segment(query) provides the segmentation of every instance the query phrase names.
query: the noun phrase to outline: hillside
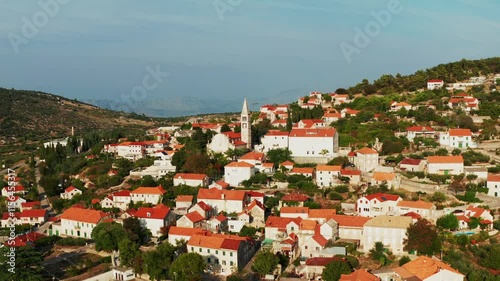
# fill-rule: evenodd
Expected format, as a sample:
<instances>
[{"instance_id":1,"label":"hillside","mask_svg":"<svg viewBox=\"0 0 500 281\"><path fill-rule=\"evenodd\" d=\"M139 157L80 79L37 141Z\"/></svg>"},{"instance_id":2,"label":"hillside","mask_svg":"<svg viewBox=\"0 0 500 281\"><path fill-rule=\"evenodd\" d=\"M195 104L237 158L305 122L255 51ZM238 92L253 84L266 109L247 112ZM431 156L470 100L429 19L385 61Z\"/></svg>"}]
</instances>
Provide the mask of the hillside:
<instances>
[{"instance_id":1,"label":"hillside","mask_svg":"<svg viewBox=\"0 0 500 281\"><path fill-rule=\"evenodd\" d=\"M433 79L442 79L446 83L453 83L463 81L468 79L474 77L496 73L500 73L500 57L495 57L477 60L469 60L463 59L459 61L445 64L440 64L434 67L417 71L413 74L407 75L395 74L397 75L387 74L383 75L378 79L371 83L366 79L354 86L347 89L350 94L356 94L361 93L368 95L377 93L386 94L406 92L412 92L418 89L425 88L428 80Z\"/></svg>"},{"instance_id":2,"label":"hillside","mask_svg":"<svg viewBox=\"0 0 500 281\"><path fill-rule=\"evenodd\" d=\"M39 140L55 138L69 135L73 126L76 134L80 134L98 130L117 128L123 128L128 130L143 129L157 125L160 120L133 114L115 112L73 100L58 96L41 92L18 90L0 88L0 138L21 137L26 137L27 140Z\"/></svg>"}]
</instances>

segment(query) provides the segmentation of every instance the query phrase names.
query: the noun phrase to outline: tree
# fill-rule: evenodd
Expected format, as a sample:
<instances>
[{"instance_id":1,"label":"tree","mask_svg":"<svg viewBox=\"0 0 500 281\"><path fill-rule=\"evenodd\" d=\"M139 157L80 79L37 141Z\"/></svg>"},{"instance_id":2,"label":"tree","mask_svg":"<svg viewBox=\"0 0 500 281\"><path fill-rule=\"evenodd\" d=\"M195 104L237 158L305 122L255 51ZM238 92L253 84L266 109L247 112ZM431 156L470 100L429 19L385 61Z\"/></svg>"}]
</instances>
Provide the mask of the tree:
<instances>
[{"instance_id":1,"label":"tree","mask_svg":"<svg viewBox=\"0 0 500 281\"><path fill-rule=\"evenodd\" d=\"M258 230L254 227L246 226L246 225L242 227L238 235L243 237L247 236L250 237L254 237L257 231Z\"/></svg>"},{"instance_id":2,"label":"tree","mask_svg":"<svg viewBox=\"0 0 500 281\"><path fill-rule=\"evenodd\" d=\"M401 257L399 261L399 266L402 266L407 263L411 261L410 257L406 255L405 255Z\"/></svg>"},{"instance_id":3,"label":"tree","mask_svg":"<svg viewBox=\"0 0 500 281\"><path fill-rule=\"evenodd\" d=\"M226 124L223 124L220 129L220 131L221 133L231 131L230 127Z\"/></svg>"},{"instance_id":4,"label":"tree","mask_svg":"<svg viewBox=\"0 0 500 281\"><path fill-rule=\"evenodd\" d=\"M141 255L141 252L138 245L128 239L124 239L118 243L118 247L120 255L120 261L121 265L129 267L131 267L136 259L136 257Z\"/></svg>"},{"instance_id":5,"label":"tree","mask_svg":"<svg viewBox=\"0 0 500 281\"><path fill-rule=\"evenodd\" d=\"M196 253L184 253L179 256L172 264L169 271L170 277L175 279L175 281L195 281L202 280L202 274L206 266L204 260L202 256Z\"/></svg>"},{"instance_id":6,"label":"tree","mask_svg":"<svg viewBox=\"0 0 500 281\"><path fill-rule=\"evenodd\" d=\"M335 260L326 265L325 269L323 271L322 276L322 280L329 281L338 281L340 278L342 274L348 274L352 272L352 268L351 267L348 263L344 261L339 259L340 260Z\"/></svg>"},{"instance_id":7,"label":"tree","mask_svg":"<svg viewBox=\"0 0 500 281\"><path fill-rule=\"evenodd\" d=\"M195 173L206 173L206 171L207 167L211 164L211 160L207 154L197 153L198 154L191 155L186 158L186 161L182 167L182 170L186 172Z\"/></svg>"},{"instance_id":8,"label":"tree","mask_svg":"<svg viewBox=\"0 0 500 281\"><path fill-rule=\"evenodd\" d=\"M438 232L436 228L432 223L425 219L420 219L414 224L410 225L407 229L407 237L404 242L405 243L404 250L409 252L412 251L417 251L421 254L430 256L438 252L441 248L441 242L438 237Z\"/></svg>"},{"instance_id":9,"label":"tree","mask_svg":"<svg viewBox=\"0 0 500 281\"><path fill-rule=\"evenodd\" d=\"M10 263L10 257L6 256L10 251L10 247L4 247L0 248L0 280L20 280L39 281L44 280L42 274L42 269L41 267L43 260L41 253L37 252L33 247L26 246L24 247L16 248L15 255L15 264L12 268ZM13 268L14 272L8 271Z\"/></svg>"},{"instance_id":10,"label":"tree","mask_svg":"<svg viewBox=\"0 0 500 281\"><path fill-rule=\"evenodd\" d=\"M459 222L457 217L452 213L449 213L451 214L445 215L437 219L436 224L439 227L444 228L442 229L454 230L458 229L459 226Z\"/></svg>"},{"instance_id":11,"label":"tree","mask_svg":"<svg viewBox=\"0 0 500 281\"><path fill-rule=\"evenodd\" d=\"M471 229L476 229L480 224L480 219L475 217L471 217L469 222L468 223L468 227Z\"/></svg>"},{"instance_id":12,"label":"tree","mask_svg":"<svg viewBox=\"0 0 500 281\"><path fill-rule=\"evenodd\" d=\"M151 280L156 281L167 279L169 279L169 271L173 262L176 249L174 246L169 243L162 243L154 250L146 252L144 256L144 260L145 272L149 275Z\"/></svg>"},{"instance_id":13,"label":"tree","mask_svg":"<svg viewBox=\"0 0 500 281\"><path fill-rule=\"evenodd\" d=\"M283 162L288 161L286 160L291 160L291 153L288 149L283 149L281 148L277 149L273 149L268 151L267 154L268 161L274 163L276 167Z\"/></svg>"},{"instance_id":14,"label":"tree","mask_svg":"<svg viewBox=\"0 0 500 281\"><path fill-rule=\"evenodd\" d=\"M128 218L123 220L123 227L127 233L130 240L138 244L142 244L148 238L148 234L149 234L147 229L141 226L141 223L138 218L132 217Z\"/></svg>"},{"instance_id":15,"label":"tree","mask_svg":"<svg viewBox=\"0 0 500 281\"><path fill-rule=\"evenodd\" d=\"M97 251L101 251L101 250L109 252L116 250L118 250L118 243L125 239L129 237L122 225L114 222L110 223L106 222L105 223L101 223L96 226L92 231L91 237L95 242L95 246Z\"/></svg>"},{"instance_id":16,"label":"tree","mask_svg":"<svg viewBox=\"0 0 500 281\"><path fill-rule=\"evenodd\" d=\"M275 269L279 262L279 258L277 257L272 253L268 251L262 251L257 254L255 258L254 263L252 266L252 270L262 276L272 273Z\"/></svg>"}]
</instances>

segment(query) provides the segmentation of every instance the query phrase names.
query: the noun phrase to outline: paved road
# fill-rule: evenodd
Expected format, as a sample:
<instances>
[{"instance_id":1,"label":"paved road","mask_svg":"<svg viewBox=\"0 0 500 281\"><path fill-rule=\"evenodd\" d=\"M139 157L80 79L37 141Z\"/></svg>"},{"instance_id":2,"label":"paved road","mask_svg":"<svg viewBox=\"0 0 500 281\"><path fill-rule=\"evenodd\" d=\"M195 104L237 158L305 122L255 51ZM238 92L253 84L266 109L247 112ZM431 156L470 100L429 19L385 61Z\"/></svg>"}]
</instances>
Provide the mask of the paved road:
<instances>
[{"instance_id":1,"label":"paved road","mask_svg":"<svg viewBox=\"0 0 500 281\"><path fill-rule=\"evenodd\" d=\"M10 169L15 170L22 166L23 165L25 164L21 162L22 163L19 163L11 167L9 167L6 169L0 170L0 174L7 174L9 168Z\"/></svg>"},{"instance_id":2,"label":"paved road","mask_svg":"<svg viewBox=\"0 0 500 281\"><path fill-rule=\"evenodd\" d=\"M55 216L55 213L50 202L47 197L44 188L40 184L40 180L41 176L38 164L40 163L38 161L35 170L35 174L37 185L38 192L39 196L39 200L42 208L46 209L50 217L51 216Z\"/></svg>"}]
</instances>

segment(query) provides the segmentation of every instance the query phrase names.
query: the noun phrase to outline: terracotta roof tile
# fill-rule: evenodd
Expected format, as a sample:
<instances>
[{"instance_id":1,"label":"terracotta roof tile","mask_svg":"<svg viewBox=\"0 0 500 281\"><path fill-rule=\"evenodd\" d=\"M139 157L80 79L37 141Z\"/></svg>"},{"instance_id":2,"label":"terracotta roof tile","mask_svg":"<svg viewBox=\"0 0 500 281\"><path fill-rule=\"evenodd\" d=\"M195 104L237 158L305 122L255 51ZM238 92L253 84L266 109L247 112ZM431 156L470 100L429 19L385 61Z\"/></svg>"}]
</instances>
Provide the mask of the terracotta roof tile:
<instances>
[{"instance_id":1,"label":"terracotta roof tile","mask_svg":"<svg viewBox=\"0 0 500 281\"><path fill-rule=\"evenodd\" d=\"M224 167L242 168L253 168L254 166L255 165L245 162L233 162L228 164Z\"/></svg>"},{"instance_id":2,"label":"terracotta roof tile","mask_svg":"<svg viewBox=\"0 0 500 281\"><path fill-rule=\"evenodd\" d=\"M205 174L187 173L177 173L174 177L174 179L178 179L195 180L204 180L209 177Z\"/></svg>"},{"instance_id":3,"label":"terracotta roof tile","mask_svg":"<svg viewBox=\"0 0 500 281\"><path fill-rule=\"evenodd\" d=\"M464 163L464 160L461 154L457 156L428 156L428 163L430 164L437 163L435 164L450 163Z\"/></svg>"},{"instance_id":4,"label":"terracotta roof tile","mask_svg":"<svg viewBox=\"0 0 500 281\"><path fill-rule=\"evenodd\" d=\"M365 147L361 149L356 152L359 153L366 155L367 154L378 154L378 152L377 151L373 149L368 147Z\"/></svg>"},{"instance_id":5,"label":"terracotta roof tile","mask_svg":"<svg viewBox=\"0 0 500 281\"><path fill-rule=\"evenodd\" d=\"M422 280L426 279L440 271L441 269L445 269L458 274L462 274L447 264L436 259L431 258L424 256L419 256L414 260L409 262L402 266L406 270Z\"/></svg>"},{"instance_id":6,"label":"terracotta roof tile","mask_svg":"<svg viewBox=\"0 0 500 281\"><path fill-rule=\"evenodd\" d=\"M293 129L292 129L289 136L292 137L334 137L337 131L333 128L327 128L307 129L301 129L295 128Z\"/></svg>"},{"instance_id":7,"label":"terracotta roof tile","mask_svg":"<svg viewBox=\"0 0 500 281\"><path fill-rule=\"evenodd\" d=\"M101 211L90 209L85 209L73 206L62 213L61 218L62 219L77 221L96 224L100 222L105 219L110 217L110 215Z\"/></svg>"},{"instance_id":8,"label":"terracotta roof tile","mask_svg":"<svg viewBox=\"0 0 500 281\"><path fill-rule=\"evenodd\" d=\"M185 215L186 218L190 220L190 221L194 223L199 222L205 220L205 219L200 213L195 211L196 212L192 212Z\"/></svg>"},{"instance_id":9,"label":"terracotta roof tile","mask_svg":"<svg viewBox=\"0 0 500 281\"><path fill-rule=\"evenodd\" d=\"M449 131L449 135L452 136L472 136L471 130L469 129L450 129Z\"/></svg>"},{"instance_id":10,"label":"terracotta roof tile","mask_svg":"<svg viewBox=\"0 0 500 281\"><path fill-rule=\"evenodd\" d=\"M427 202L421 200L415 201L403 201L405 200L398 202L397 206L401 207L405 207L423 209L430 209L435 206L434 205L433 203Z\"/></svg>"},{"instance_id":11,"label":"terracotta roof tile","mask_svg":"<svg viewBox=\"0 0 500 281\"><path fill-rule=\"evenodd\" d=\"M242 190L220 190L216 188L212 188L208 189L199 189L197 199L200 200L230 200L241 201L245 200L246 192Z\"/></svg>"},{"instance_id":12,"label":"terracotta roof tile","mask_svg":"<svg viewBox=\"0 0 500 281\"><path fill-rule=\"evenodd\" d=\"M380 278L374 275L373 275L364 269L359 269L349 274L342 274L339 280L340 281L376 281L380 280Z\"/></svg>"},{"instance_id":13,"label":"terracotta roof tile","mask_svg":"<svg viewBox=\"0 0 500 281\"><path fill-rule=\"evenodd\" d=\"M135 214L134 215L135 217L147 219L165 219L170 211L170 208L166 207L167 206L164 206L160 207L155 207L151 208L143 207L139 208Z\"/></svg>"},{"instance_id":14,"label":"terracotta roof tile","mask_svg":"<svg viewBox=\"0 0 500 281\"><path fill-rule=\"evenodd\" d=\"M316 171L329 171L340 172L340 171L342 168L342 166L330 165L317 165L316 167Z\"/></svg>"},{"instance_id":15,"label":"terracotta roof tile","mask_svg":"<svg viewBox=\"0 0 500 281\"><path fill-rule=\"evenodd\" d=\"M132 191L131 194L143 194L162 195L166 192L165 191L160 184L159 186L155 187L140 187Z\"/></svg>"}]
</instances>

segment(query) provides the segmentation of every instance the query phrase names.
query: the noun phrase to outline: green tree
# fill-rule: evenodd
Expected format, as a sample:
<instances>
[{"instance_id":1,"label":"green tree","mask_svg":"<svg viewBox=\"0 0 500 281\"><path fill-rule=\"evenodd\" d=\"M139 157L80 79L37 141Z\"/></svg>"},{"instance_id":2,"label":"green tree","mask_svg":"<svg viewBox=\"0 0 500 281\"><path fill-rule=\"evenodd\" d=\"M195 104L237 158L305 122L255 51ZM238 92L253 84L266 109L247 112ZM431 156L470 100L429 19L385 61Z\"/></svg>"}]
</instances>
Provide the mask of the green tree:
<instances>
[{"instance_id":1,"label":"green tree","mask_svg":"<svg viewBox=\"0 0 500 281\"><path fill-rule=\"evenodd\" d=\"M279 262L279 258L277 257L272 253L268 251L260 251L256 256L254 262L252 266L252 270L262 276L272 273L275 269Z\"/></svg>"},{"instance_id":2,"label":"green tree","mask_svg":"<svg viewBox=\"0 0 500 281\"><path fill-rule=\"evenodd\" d=\"M144 264L145 272L149 275L151 280L156 281L167 279L170 277L169 272L175 255L176 247L175 247L169 243L161 243L155 250L149 251L144 254Z\"/></svg>"},{"instance_id":3,"label":"green tree","mask_svg":"<svg viewBox=\"0 0 500 281\"><path fill-rule=\"evenodd\" d=\"M206 266L204 260L202 256L196 253L184 253L179 256L172 264L169 271L170 277L175 279L175 281L195 281L202 280L202 274Z\"/></svg>"},{"instance_id":4,"label":"green tree","mask_svg":"<svg viewBox=\"0 0 500 281\"><path fill-rule=\"evenodd\" d=\"M123 266L125 266L130 267L134 265L134 261L136 261L137 256L141 256L141 252L138 245L128 239L124 239L118 243L118 248L120 255L120 261Z\"/></svg>"},{"instance_id":5,"label":"green tree","mask_svg":"<svg viewBox=\"0 0 500 281\"><path fill-rule=\"evenodd\" d=\"M454 230L458 229L459 225L459 222L457 217L452 213L445 215L437 219L436 224L439 227L444 228L442 229Z\"/></svg>"},{"instance_id":6,"label":"green tree","mask_svg":"<svg viewBox=\"0 0 500 281\"><path fill-rule=\"evenodd\" d=\"M338 281L340 278L342 274L348 274L352 272L352 268L351 267L347 262L340 260L335 260L326 265L326 266L323 271L322 276L322 280L329 281Z\"/></svg>"},{"instance_id":7,"label":"green tree","mask_svg":"<svg viewBox=\"0 0 500 281\"><path fill-rule=\"evenodd\" d=\"M43 262L42 254L38 252L32 247L25 246L25 247L16 248L15 255L15 264L13 267L13 271L14 272L10 271L12 265L6 262L10 262L10 257L6 256L10 251L10 247L4 247L0 248L0 280L17 280L38 281L44 280L42 274L42 260Z\"/></svg>"},{"instance_id":8,"label":"green tree","mask_svg":"<svg viewBox=\"0 0 500 281\"><path fill-rule=\"evenodd\" d=\"M131 241L140 245L146 241L150 233L149 232L145 227L141 226L141 223L138 218L132 217L123 220L123 227L127 233L128 237Z\"/></svg>"},{"instance_id":9,"label":"green tree","mask_svg":"<svg viewBox=\"0 0 500 281\"><path fill-rule=\"evenodd\" d=\"M221 127L220 131L222 132L220 133L231 131L230 127L226 124L223 124Z\"/></svg>"},{"instance_id":10,"label":"green tree","mask_svg":"<svg viewBox=\"0 0 500 281\"><path fill-rule=\"evenodd\" d=\"M438 232L436 228L432 223L425 219L420 219L414 224L410 225L407 229L407 237L404 242L405 243L404 250L407 251L418 251L418 253L430 256L440 251L441 247L441 242L438 236Z\"/></svg>"},{"instance_id":11,"label":"green tree","mask_svg":"<svg viewBox=\"0 0 500 281\"><path fill-rule=\"evenodd\" d=\"M106 223L101 223L96 226L92 231L91 237L95 242L95 246L97 251L101 251L101 250L109 252L116 250L118 250L118 243L125 239L129 237L127 233L122 225L114 222L108 223L110 222L104 222Z\"/></svg>"},{"instance_id":12,"label":"green tree","mask_svg":"<svg viewBox=\"0 0 500 281\"><path fill-rule=\"evenodd\" d=\"M267 154L268 161L274 163L276 168L277 166L281 164L281 163L291 159L291 153L288 149L284 149L281 148L277 149L273 149L268 151Z\"/></svg>"},{"instance_id":13,"label":"green tree","mask_svg":"<svg viewBox=\"0 0 500 281\"><path fill-rule=\"evenodd\" d=\"M257 229L254 227L246 226L246 225L242 227L238 235L243 237L247 236L250 237L254 237L258 229Z\"/></svg>"},{"instance_id":14,"label":"green tree","mask_svg":"<svg viewBox=\"0 0 500 281\"><path fill-rule=\"evenodd\" d=\"M399 266L402 266L407 263L411 261L410 257L406 255L405 255L401 257L399 261Z\"/></svg>"}]
</instances>

